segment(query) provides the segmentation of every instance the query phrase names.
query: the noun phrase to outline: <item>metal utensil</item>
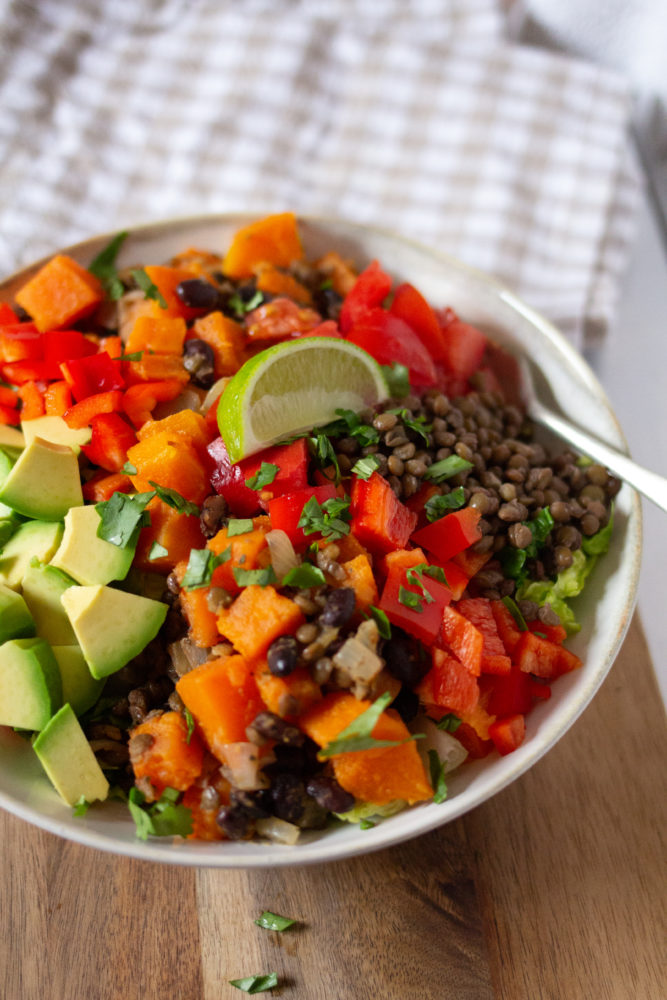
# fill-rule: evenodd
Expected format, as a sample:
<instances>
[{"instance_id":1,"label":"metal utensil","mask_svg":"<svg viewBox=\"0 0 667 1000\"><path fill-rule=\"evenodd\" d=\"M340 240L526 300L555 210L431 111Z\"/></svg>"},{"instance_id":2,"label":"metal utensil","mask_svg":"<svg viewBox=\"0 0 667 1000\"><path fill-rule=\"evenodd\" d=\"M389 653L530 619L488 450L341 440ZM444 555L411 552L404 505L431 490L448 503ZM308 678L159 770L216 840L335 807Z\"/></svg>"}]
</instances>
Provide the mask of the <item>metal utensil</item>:
<instances>
[{"instance_id":1,"label":"metal utensil","mask_svg":"<svg viewBox=\"0 0 667 1000\"><path fill-rule=\"evenodd\" d=\"M572 445L579 451L603 465L641 493L663 510L667 511L667 478L644 468L616 449L573 424L556 413L539 398L535 388L531 366L525 358L519 358L519 365L522 380L521 393L529 416Z\"/></svg>"}]
</instances>

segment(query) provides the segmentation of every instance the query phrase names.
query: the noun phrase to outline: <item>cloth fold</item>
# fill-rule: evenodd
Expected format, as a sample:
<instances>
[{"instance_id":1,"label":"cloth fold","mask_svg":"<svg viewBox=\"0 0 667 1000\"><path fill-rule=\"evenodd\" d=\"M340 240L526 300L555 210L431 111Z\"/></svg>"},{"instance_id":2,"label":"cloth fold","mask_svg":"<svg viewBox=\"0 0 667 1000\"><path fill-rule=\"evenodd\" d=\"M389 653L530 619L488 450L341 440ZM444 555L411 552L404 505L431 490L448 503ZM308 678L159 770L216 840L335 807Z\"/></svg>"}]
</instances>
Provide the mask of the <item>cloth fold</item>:
<instances>
[{"instance_id":1,"label":"cloth fold","mask_svg":"<svg viewBox=\"0 0 667 1000\"><path fill-rule=\"evenodd\" d=\"M631 243L639 184L626 137L631 98L623 79L597 66L507 41L500 0L387 0L382 5L370 0L151 0L139 5L129 0L8 0L0 20L0 180L5 195L0 211L0 274L86 235L176 215L243 210L259 213L285 209L378 224L430 244L494 274L561 326L580 347L610 322Z\"/></svg>"}]
</instances>

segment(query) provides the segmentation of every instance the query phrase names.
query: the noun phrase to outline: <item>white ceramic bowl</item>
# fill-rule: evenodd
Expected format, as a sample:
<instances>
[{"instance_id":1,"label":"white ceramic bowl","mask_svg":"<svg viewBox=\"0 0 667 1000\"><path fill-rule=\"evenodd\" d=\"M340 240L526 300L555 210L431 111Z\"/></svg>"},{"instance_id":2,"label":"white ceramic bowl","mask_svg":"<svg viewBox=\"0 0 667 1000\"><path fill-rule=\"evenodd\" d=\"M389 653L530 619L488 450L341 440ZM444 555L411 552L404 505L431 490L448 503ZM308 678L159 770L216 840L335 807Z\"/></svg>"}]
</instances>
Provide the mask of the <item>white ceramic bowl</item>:
<instances>
[{"instance_id":1,"label":"white ceramic bowl","mask_svg":"<svg viewBox=\"0 0 667 1000\"><path fill-rule=\"evenodd\" d=\"M464 766L448 779L449 795L444 804L424 804L401 813L363 831L354 825L341 825L325 831L305 833L298 845L291 847L260 842L222 843L174 842L170 839L139 841L125 806L115 801L92 807L84 818L75 818L51 787L27 742L8 728L0 727L0 805L20 818L81 844L142 859L173 864L219 867L251 867L300 864L328 861L382 848L426 832L457 817L488 799L522 774L554 745L589 703L611 667L629 623L635 600L641 554L641 510L637 494L625 485L618 495L612 548L599 563L575 608L583 629L568 645L584 660L584 667L557 680L550 701L537 704L527 719L527 737L521 748L506 757L491 756ZM542 368L564 414L615 446L625 448L624 438L604 392L587 365L553 326L499 283L449 257L384 231L333 220L304 219L300 222L307 256L313 259L334 247L361 265L376 257L395 278L413 282L435 306L451 306L465 319L480 326L502 344L526 354ZM190 245L223 253L234 231L252 219L245 214L191 218L143 226L132 231L119 258L120 266L161 263ZM103 235L65 250L86 265L114 234ZM17 289L43 262L38 262L0 284L0 300L10 300Z\"/></svg>"}]
</instances>

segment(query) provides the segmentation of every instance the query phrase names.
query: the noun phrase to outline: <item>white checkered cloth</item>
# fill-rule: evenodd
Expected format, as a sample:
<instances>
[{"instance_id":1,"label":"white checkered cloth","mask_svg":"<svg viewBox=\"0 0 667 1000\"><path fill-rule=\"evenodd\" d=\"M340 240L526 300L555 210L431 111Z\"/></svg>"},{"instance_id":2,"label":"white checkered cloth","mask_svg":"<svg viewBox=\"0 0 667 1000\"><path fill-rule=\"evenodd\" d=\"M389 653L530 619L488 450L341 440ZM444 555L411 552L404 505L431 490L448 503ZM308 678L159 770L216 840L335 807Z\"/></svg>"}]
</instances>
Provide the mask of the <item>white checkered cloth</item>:
<instances>
[{"instance_id":1,"label":"white checkered cloth","mask_svg":"<svg viewBox=\"0 0 667 1000\"><path fill-rule=\"evenodd\" d=\"M604 329L613 314L618 285L631 245L639 184L628 153L629 95L624 81L600 68L505 41L501 0L142 0L0 0L0 274L85 236L164 217L242 209L258 213L286 209L381 224L453 254L501 278L582 344L586 334Z\"/></svg>"}]
</instances>

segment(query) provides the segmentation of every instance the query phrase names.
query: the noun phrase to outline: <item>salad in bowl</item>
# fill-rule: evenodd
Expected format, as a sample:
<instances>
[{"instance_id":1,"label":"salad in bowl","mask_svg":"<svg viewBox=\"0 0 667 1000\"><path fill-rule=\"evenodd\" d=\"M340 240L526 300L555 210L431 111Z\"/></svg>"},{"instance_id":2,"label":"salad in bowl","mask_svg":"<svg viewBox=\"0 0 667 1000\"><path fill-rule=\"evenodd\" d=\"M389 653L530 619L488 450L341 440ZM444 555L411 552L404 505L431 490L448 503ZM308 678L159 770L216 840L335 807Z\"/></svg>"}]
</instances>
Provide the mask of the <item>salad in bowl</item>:
<instances>
[{"instance_id":1,"label":"salad in bowl","mask_svg":"<svg viewBox=\"0 0 667 1000\"><path fill-rule=\"evenodd\" d=\"M530 353L571 405L582 399L587 418L612 437L619 434L599 386L555 331L492 282L406 242L354 227L303 222L283 213L256 220L225 220L226 247L219 240L220 220L197 220L124 233L60 253L5 283L0 309L0 611L0 802L29 819L95 846L185 863L228 864L291 863L372 849L432 827L481 801L535 761L575 719L605 675L627 624L636 584L639 527L636 503L606 469L537 434L522 408L515 354ZM616 615L600 634L598 613Z\"/></svg>"}]
</instances>

